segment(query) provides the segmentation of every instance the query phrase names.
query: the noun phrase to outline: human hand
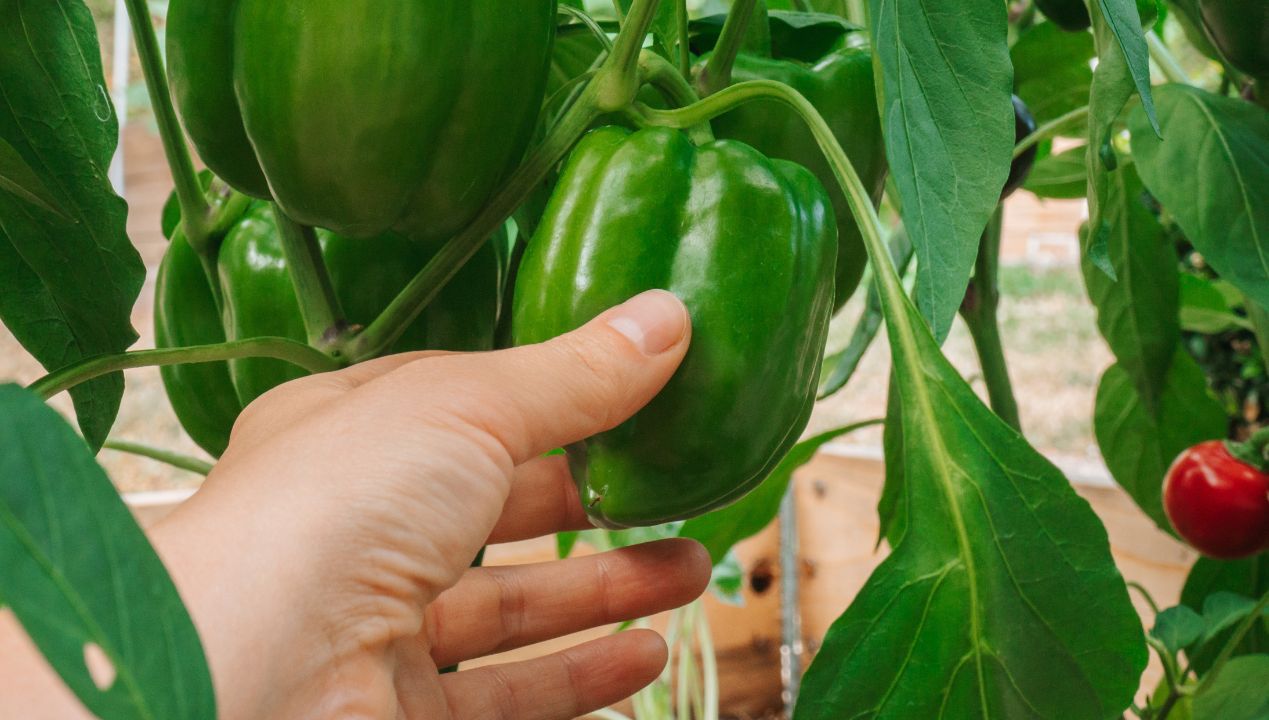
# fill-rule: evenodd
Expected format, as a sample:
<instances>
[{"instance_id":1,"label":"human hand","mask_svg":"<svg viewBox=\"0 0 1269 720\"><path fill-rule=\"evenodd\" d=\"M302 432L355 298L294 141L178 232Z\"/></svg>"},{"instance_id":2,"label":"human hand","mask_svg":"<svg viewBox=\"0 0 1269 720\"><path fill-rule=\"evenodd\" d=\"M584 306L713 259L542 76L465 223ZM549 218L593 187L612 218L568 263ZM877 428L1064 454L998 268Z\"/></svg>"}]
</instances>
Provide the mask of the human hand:
<instances>
[{"instance_id":1,"label":"human hand","mask_svg":"<svg viewBox=\"0 0 1269 720\"><path fill-rule=\"evenodd\" d=\"M668 380L685 354L691 331L686 309L670 294L652 291L608 312L578 331L543 345L475 355L428 353L392 357L282 386L248 408L238 422L228 451L200 491L152 533L198 625L210 662L223 718L514 718L518 720L570 718L617 701L653 680L667 661L664 642L651 631L624 632L538 660L440 675L438 667L684 604L703 592L711 572L706 552L692 541L665 541L584 558L510 568L467 569L480 547L588 526L565 460L542 453L617 425L649 401Z\"/></svg>"}]
</instances>

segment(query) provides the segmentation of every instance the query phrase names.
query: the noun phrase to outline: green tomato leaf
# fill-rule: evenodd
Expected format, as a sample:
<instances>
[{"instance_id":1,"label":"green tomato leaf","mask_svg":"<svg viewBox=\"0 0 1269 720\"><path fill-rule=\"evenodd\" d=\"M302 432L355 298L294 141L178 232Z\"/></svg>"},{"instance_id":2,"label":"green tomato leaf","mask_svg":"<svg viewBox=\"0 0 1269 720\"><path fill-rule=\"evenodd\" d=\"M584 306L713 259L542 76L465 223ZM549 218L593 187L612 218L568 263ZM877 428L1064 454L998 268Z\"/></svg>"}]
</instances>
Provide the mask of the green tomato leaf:
<instances>
[{"instance_id":1,"label":"green tomato leaf","mask_svg":"<svg viewBox=\"0 0 1269 720\"><path fill-rule=\"evenodd\" d=\"M1206 627L1203 617L1187 606L1179 605L1162 611L1157 615L1154 629L1150 632L1152 636L1161 642L1175 655L1198 640L1203 636Z\"/></svg>"},{"instance_id":2,"label":"green tomato leaf","mask_svg":"<svg viewBox=\"0 0 1269 720\"><path fill-rule=\"evenodd\" d=\"M1212 684L1194 696L1192 720L1263 720L1269 716L1269 692L1266 692L1265 679L1269 677L1269 655L1247 655L1233 659L1223 667Z\"/></svg>"},{"instance_id":3,"label":"green tomato leaf","mask_svg":"<svg viewBox=\"0 0 1269 720\"><path fill-rule=\"evenodd\" d=\"M87 708L99 717L117 719L216 718L215 701L210 675L196 630L161 562L109 480L75 432L36 396L14 385L2 385L0 395L0 598L14 613L48 661ZM96 646L113 666L114 681L100 690L85 665L86 647Z\"/></svg>"},{"instance_id":4,"label":"green tomato leaf","mask_svg":"<svg viewBox=\"0 0 1269 720\"><path fill-rule=\"evenodd\" d=\"M1160 528L1169 533L1173 532L1164 512L1162 501L1162 483L1167 469L1182 451L1200 442L1225 437L1228 422L1223 407L1209 394L1202 370L1184 350L1178 347L1163 386L1152 405L1142 399L1135 378L1119 364L1113 365L1103 376L1098 389L1093 421L1095 434L1102 454L1113 478Z\"/></svg>"},{"instance_id":5,"label":"green tomato leaf","mask_svg":"<svg viewBox=\"0 0 1269 720\"><path fill-rule=\"evenodd\" d=\"M1111 554L1105 528L1060 472L987 408L945 357L896 278L887 279L884 296L900 414L903 476L898 498L900 522L891 524L892 553L877 569L846 612L833 625L804 681L794 720L866 717L878 720L945 717L1008 720L1024 717L1079 719L1116 717L1129 705L1147 659L1143 632Z\"/></svg>"},{"instance_id":6,"label":"green tomato leaf","mask_svg":"<svg viewBox=\"0 0 1269 720\"><path fill-rule=\"evenodd\" d=\"M1164 229L1144 202L1147 196L1133 166L1128 164L1107 176L1102 215L1108 228L1106 250L1117 281L1092 264L1089 253L1084 253L1083 272L1088 293L1098 312L1098 326L1118 360L1120 367L1131 376L1146 407L1152 408L1165 383L1180 338L1178 274L1175 252L1165 237Z\"/></svg>"},{"instance_id":7,"label":"green tomato leaf","mask_svg":"<svg viewBox=\"0 0 1269 720\"><path fill-rule=\"evenodd\" d=\"M1025 32L1009 51L1015 70L1014 86L1016 94L1027 104L1038 124L1042 125L1088 104L1092 80L1091 60L1096 56L1092 34L1064 32L1056 23L1040 23ZM1071 126L1063 133L1073 138L1085 133L1077 126Z\"/></svg>"},{"instance_id":8,"label":"green tomato leaf","mask_svg":"<svg viewBox=\"0 0 1269 720\"><path fill-rule=\"evenodd\" d=\"M1260 597L1269 591L1269 554L1263 554L1242 560L1224 561L1204 557L1199 559L1192 568L1182 592L1182 602L1193 607L1206 607L1209 598L1222 593L1232 593L1238 596ZM1227 629L1205 643L1205 647L1190 652L1190 662L1198 673L1206 673L1233 631ZM1234 655L1269 653L1269 618L1251 631L1235 650Z\"/></svg>"},{"instance_id":9,"label":"green tomato leaf","mask_svg":"<svg viewBox=\"0 0 1269 720\"><path fill-rule=\"evenodd\" d=\"M796 444L761 485L742 499L730 506L687 521L683 525L678 535L695 539L704 545L715 563L721 562L735 544L762 531L778 516L780 506L795 472L812 459L822 446L829 442L862 428L876 425L880 421L868 421L834 429Z\"/></svg>"},{"instance_id":10,"label":"green tomato leaf","mask_svg":"<svg viewBox=\"0 0 1269 720\"><path fill-rule=\"evenodd\" d=\"M961 304L978 251L980 237L996 207L1010 167L1016 127L1010 98L1012 83L1007 41L1008 24L1004 4L996 0L927 0L908 2L870 1L872 40L882 80L881 105L887 154L902 206L902 218L918 257L918 304L940 342L944 339Z\"/></svg>"},{"instance_id":11,"label":"green tomato leaf","mask_svg":"<svg viewBox=\"0 0 1269 720\"><path fill-rule=\"evenodd\" d=\"M36 172L30 167L14 147L0 138L0 189L11 193L62 220L71 220Z\"/></svg>"},{"instance_id":12,"label":"green tomato leaf","mask_svg":"<svg viewBox=\"0 0 1269 720\"><path fill-rule=\"evenodd\" d=\"M1050 155L1038 160L1023 188L1040 198L1063 199L1079 199L1087 196L1087 146L1080 146L1054 155Z\"/></svg>"},{"instance_id":13,"label":"green tomato leaf","mask_svg":"<svg viewBox=\"0 0 1269 720\"><path fill-rule=\"evenodd\" d=\"M0 192L0 321L46 369L55 370L87 357L124 351L138 338L129 317L145 277L144 265L126 235L127 204L115 194L106 176L119 136L116 119L105 90L93 18L82 0L34 3L0 0L0 138L33 172L59 212L52 212L10 192ZM101 447L116 417L124 388L121 372L76 387L71 393L82 432L94 450Z\"/></svg>"},{"instance_id":14,"label":"green tomato leaf","mask_svg":"<svg viewBox=\"0 0 1269 720\"><path fill-rule=\"evenodd\" d=\"M1180 278L1180 321L1183 330L1205 334L1218 334L1235 330L1249 330L1253 327L1247 319L1237 314L1231 306L1227 295L1214 281L1189 273L1181 273Z\"/></svg>"},{"instance_id":15,"label":"green tomato leaf","mask_svg":"<svg viewBox=\"0 0 1269 720\"><path fill-rule=\"evenodd\" d=\"M1239 99L1220 97L1188 86L1168 85L1157 89L1163 141L1153 134L1144 114L1136 110L1129 116L1133 152L1146 185L1175 218L1187 236L1211 267L1262 306L1269 306L1269 112Z\"/></svg>"}]
</instances>

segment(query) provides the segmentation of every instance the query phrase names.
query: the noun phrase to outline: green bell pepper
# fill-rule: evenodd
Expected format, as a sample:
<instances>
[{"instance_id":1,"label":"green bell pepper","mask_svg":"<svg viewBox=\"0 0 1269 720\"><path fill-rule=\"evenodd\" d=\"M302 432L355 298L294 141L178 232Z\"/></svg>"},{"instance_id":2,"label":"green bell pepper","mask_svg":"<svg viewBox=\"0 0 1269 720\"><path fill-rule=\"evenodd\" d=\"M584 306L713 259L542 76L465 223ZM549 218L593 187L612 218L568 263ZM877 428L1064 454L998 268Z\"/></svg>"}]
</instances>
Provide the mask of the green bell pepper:
<instances>
[{"instance_id":1,"label":"green bell pepper","mask_svg":"<svg viewBox=\"0 0 1269 720\"><path fill-rule=\"evenodd\" d=\"M218 312L198 256L178 234L169 247L159 274L156 300L156 341L159 347L178 347L270 336L306 341L307 337L270 206L257 201L226 235L219 250L218 269L223 295L223 315ZM256 358L163 368L165 386L174 409L193 440L215 456L224 451L233 422L242 408L272 388L303 375L303 370L281 361ZM390 352L421 350L478 351L492 349L500 308L508 245L504 230L500 232L468 263L406 331ZM335 292L349 322L355 325L372 322L439 249L439 244L421 244L392 233L368 240L351 240L323 230L317 233Z\"/></svg>"},{"instance_id":2,"label":"green bell pepper","mask_svg":"<svg viewBox=\"0 0 1269 720\"><path fill-rule=\"evenodd\" d=\"M866 48L852 47L831 52L814 64L743 54L738 55L732 70L732 83L763 79L782 82L802 93L823 116L848 155L876 204L881 201L888 169L876 95L871 53ZM760 100L742 106L712 121L717 137L742 141L772 158L793 161L811 169L829 191L838 225L838 249L835 310L845 304L860 282L867 263L867 256L858 227L825 157L804 122L796 113L774 101Z\"/></svg>"},{"instance_id":3,"label":"green bell pepper","mask_svg":"<svg viewBox=\"0 0 1269 720\"><path fill-rule=\"evenodd\" d=\"M645 526L691 517L733 502L761 483L799 437L813 406L834 292L836 226L829 197L813 174L796 163L769 159L745 144L723 140L695 146L683 132L661 128L632 131L608 126L588 133L573 151L521 263L515 291L512 329L517 345L544 341L579 327L604 310L646 289L671 290L686 303L694 321L693 342L679 370L653 402L620 426L567 449L584 506L595 523L609 527Z\"/></svg>"},{"instance_id":4,"label":"green bell pepper","mask_svg":"<svg viewBox=\"0 0 1269 720\"><path fill-rule=\"evenodd\" d=\"M1220 54L1230 65L1254 79L1269 81L1269 2L1241 0L1198 0L1198 7L1206 33Z\"/></svg>"},{"instance_id":5,"label":"green bell pepper","mask_svg":"<svg viewBox=\"0 0 1269 720\"><path fill-rule=\"evenodd\" d=\"M389 0L373 3L338 0L172 0L167 38L173 91L186 128L206 164L242 192L275 199L296 221L356 238L370 238L392 229L422 241L451 237L477 215L500 182L520 162L540 111L556 18L556 0Z\"/></svg>"}]
</instances>

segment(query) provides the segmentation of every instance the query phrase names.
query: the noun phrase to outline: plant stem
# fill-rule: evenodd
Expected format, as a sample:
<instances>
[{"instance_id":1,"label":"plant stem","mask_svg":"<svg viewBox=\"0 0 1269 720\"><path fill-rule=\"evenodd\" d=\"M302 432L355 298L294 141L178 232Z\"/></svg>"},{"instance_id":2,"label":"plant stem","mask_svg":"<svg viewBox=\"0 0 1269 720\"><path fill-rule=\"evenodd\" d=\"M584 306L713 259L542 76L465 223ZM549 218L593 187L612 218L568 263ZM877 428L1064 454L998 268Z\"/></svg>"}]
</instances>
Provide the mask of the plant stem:
<instances>
[{"instance_id":1,"label":"plant stem","mask_svg":"<svg viewBox=\"0 0 1269 720\"><path fill-rule=\"evenodd\" d=\"M718 41L706 66L698 79L698 86L702 95L711 95L730 85L733 67L747 33L750 22L753 16L757 0L735 0L728 14Z\"/></svg>"},{"instance_id":2,"label":"plant stem","mask_svg":"<svg viewBox=\"0 0 1269 720\"><path fill-rule=\"evenodd\" d=\"M1055 136L1067 126L1085 118L1089 112L1089 106L1083 106L1067 113L1041 126L1035 131L1027 136L1015 146L1012 156L1015 160L1032 147L1042 141Z\"/></svg>"},{"instance_id":3,"label":"plant stem","mask_svg":"<svg viewBox=\"0 0 1269 720\"><path fill-rule=\"evenodd\" d=\"M348 327L327 268L321 253L321 248L314 229L295 222L275 203L273 209L288 273L292 281L310 346L321 348L333 347Z\"/></svg>"},{"instance_id":4,"label":"plant stem","mask_svg":"<svg viewBox=\"0 0 1269 720\"><path fill-rule=\"evenodd\" d=\"M998 312L1000 298L998 282L999 256L1004 209L999 204L982 237L973 277L960 310L970 332L979 359L991 406L998 416L1013 428L1021 432L1020 415L1009 374L999 329Z\"/></svg>"},{"instance_id":5,"label":"plant stem","mask_svg":"<svg viewBox=\"0 0 1269 720\"><path fill-rule=\"evenodd\" d=\"M653 52L645 50L641 53L639 63L641 80L653 86L673 107L684 107L699 101L699 96L683 76L661 56ZM714 140L714 135L709 122L704 122L687 129L694 142L701 144ZM637 114L633 119L638 122Z\"/></svg>"},{"instance_id":6,"label":"plant stem","mask_svg":"<svg viewBox=\"0 0 1269 720\"><path fill-rule=\"evenodd\" d=\"M277 359L291 363L312 373L321 373L339 369L341 365L335 359L307 345L286 338L264 337L219 344L155 350L147 350L89 358L52 373L30 385L29 389L47 399L90 380L118 371L147 367L214 362L257 357Z\"/></svg>"},{"instance_id":7,"label":"plant stem","mask_svg":"<svg viewBox=\"0 0 1269 720\"><path fill-rule=\"evenodd\" d=\"M612 51L594 80L594 107L602 113L619 111L629 106L636 96L639 88L638 59L645 38L654 20L660 0L636 0L622 25Z\"/></svg>"},{"instance_id":8,"label":"plant stem","mask_svg":"<svg viewBox=\"0 0 1269 720\"><path fill-rule=\"evenodd\" d=\"M687 0L677 0L676 11L676 17L678 33L678 69L681 77L685 79L690 78L691 68L691 55L689 45L689 15L687 5Z\"/></svg>"},{"instance_id":9,"label":"plant stem","mask_svg":"<svg viewBox=\"0 0 1269 720\"><path fill-rule=\"evenodd\" d=\"M612 47L612 43L608 35L603 29L590 15L579 9L568 5L558 5L558 12L577 20L582 24L588 28L591 33L603 47L605 51L610 51Z\"/></svg>"},{"instance_id":10,"label":"plant stem","mask_svg":"<svg viewBox=\"0 0 1269 720\"><path fill-rule=\"evenodd\" d=\"M527 196L565 155L598 115L594 102L595 84L588 84L579 99L566 113L539 147L533 152L489 202L482 213L465 229L441 249L377 318L361 333L348 339L343 348L345 359L354 363L381 355L390 347L491 235L520 205Z\"/></svg>"},{"instance_id":11,"label":"plant stem","mask_svg":"<svg viewBox=\"0 0 1269 720\"><path fill-rule=\"evenodd\" d=\"M1186 72L1158 36L1154 30L1149 30L1145 35L1151 59L1158 65L1167 80L1171 82L1189 85L1194 84Z\"/></svg>"},{"instance_id":12,"label":"plant stem","mask_svg":"<svg viewBox=\"0 0 1269 720\"><path fill-rule=\"evenodd\" d=\"M213 464L201 459L139 443L121 440L109 439L104 443L103 448L114 451L138 456L164 463L173 467L203 476L207 476L213 469Z\"/></svg>"},{"instance_id":13,"label":"plant stem","mask_svg":"<svg viewBox=\"0 0 1269 720\"><path fill-rule=\"evenodd\" d=\"M1262 616L1269 607L1269 593L1266 593L1252 610L1240 623L1237 629L1225 645L1208 672L1203 678L1195 692L1196 696L1209 688L1232 655L1235 650L1255 625L1261 622Z\"/></svg>"},{"instance_id":14,"label":"plant stem","mask_svg":"<svg viewBox=\"0 0 1269 720\"><path fill-rule=\"evenodd\" d=\"M125 0L136 40L138 54L166 158L173 176L177 196L182 212L182 221L188 243L200 254L207 254L210 241L213 210L204 195L173 104L159 45L146 0Z\"/></svg>"},{"instance_id":15,"label":"plant stem","mask_svg":"<svg viewBox=\"0 0 1269 720\"><path fill-rule=\"evenodd\" d=\"M1132 581L1126 582L1126 587L1137 592L1146 602L1149 606L1153 614L1159 615L1160 609L1153 597L1147 589L1139 583Z\"/></svg>"}]
</instances>

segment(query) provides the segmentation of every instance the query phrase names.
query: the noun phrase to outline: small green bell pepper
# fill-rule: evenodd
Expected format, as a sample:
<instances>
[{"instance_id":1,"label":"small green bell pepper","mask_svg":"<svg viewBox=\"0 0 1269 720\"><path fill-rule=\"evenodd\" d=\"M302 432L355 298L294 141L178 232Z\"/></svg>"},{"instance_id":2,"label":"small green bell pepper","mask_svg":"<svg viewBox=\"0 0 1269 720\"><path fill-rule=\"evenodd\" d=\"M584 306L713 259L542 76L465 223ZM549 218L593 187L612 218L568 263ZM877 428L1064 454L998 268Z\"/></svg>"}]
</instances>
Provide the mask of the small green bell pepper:
<instances>
[{"instance_id":1,"label":"small green bell pepper","mask_svg":"<svg viewBox=\"0 0 1269 720\"><path fill-rule=\"evenodd\" d=\"M387 0L371 3L336 0L172 0L167 36L172 88L186 128L206 164L242 192L275 199L296 221L360 239L395 230L424 241L450 237L476 217L500 182L520 162L540 111L556 18L556 0Z\"/></svg>"},{"instance_id":2,"label":"small green bell pepper","mask_svg":"<svg viewBox=\"0 0 1269 720\"><path fill-rule=\"evenodd\" d=\"M576 328L608 308L650 288L669 289L684 301L693 317L693 342L679 370L653 402L620 426L567 449L584 506L595 523L609 527L645 526L691 517L733 502L762 482L797 439L807 423L814 399L834 294L836 225L828 195L813 174L796 163L769 159L745 144L723 140L695 146L683 132L661 128L632 131L606 126L586 135L571 155L520 266L515 292L512 330L516 344L539 343Z\"/></svg>"},{"instance_id":3,"label":"small green bell pepper","mask_svg":"<svg viewBox=\"0 0 1269 720\"><path fill-rule=\"evenodd\" d=\"M783 82L802 93L826 120L877 204L881 201L888 169L875 89L871 52L865 48L851 47L833 51L813 64L740 53L732 70L732 83L762 79ZM745 142L769 157L796 162L812 170L828 190L838 222L838 249L835 308L841 308L857 288L868 260L854 217L826 159L803 120L796 113L774 101L753 101L713 120L716 136Z\"/></svg>"},{"instance_id":4,"label":"small green bell pepper","mask_svg":"<svg viewBox=\"0 0 1269 720\"><path fill-rule=\"evenodd\" d=\"M178 233L173 239L161 266L156 297L156 340L159 347L178 347L270 336L306 341L307 337L270 206L257 201L226 235L219 249L218 269L223 295L223 314L218 312L199 258ZM175 411L192 438L209 453L217 455L224 451L233 422L242 408L272 388L303 375L302 369L273 359L243 359L229 362L164 367L165 386ZM502 297L508 243L503 229L468 263L406 331L390 352L424 350L478 351L492 349ZM372 322L439 249L439 244L421 244L392 233L368 240L351 240L323 230L317 233L334 289L349 322L355 325Z\"/></svg>"}]
</instances>

